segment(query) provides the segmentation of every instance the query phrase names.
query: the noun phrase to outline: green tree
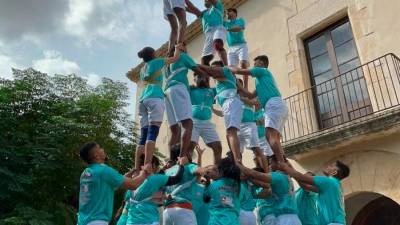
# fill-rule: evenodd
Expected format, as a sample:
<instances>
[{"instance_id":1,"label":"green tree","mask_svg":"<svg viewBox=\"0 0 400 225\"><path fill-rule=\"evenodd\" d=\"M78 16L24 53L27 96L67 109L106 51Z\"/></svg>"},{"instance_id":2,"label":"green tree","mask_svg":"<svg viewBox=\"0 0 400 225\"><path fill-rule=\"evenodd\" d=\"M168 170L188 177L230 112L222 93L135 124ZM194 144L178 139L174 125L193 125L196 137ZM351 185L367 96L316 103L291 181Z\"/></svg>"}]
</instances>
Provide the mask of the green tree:
<instances>
[{"instance_id":1,"label":"green tree","mask_svg":"<svg viewBox=\"0 0 400 225\"><path fill-rule=\"evenodd\" d=\"M80 174L85 166L79 158L78 151L80 145L87 141L95 140L106 149L109 156L109 164L121 172L125 172L132 167L133 152L137 137L134 131L134 123L126 111L128 94L127 86L123 83L104 78L101 84L96 87L89 86L86 80L74 75L57 75L52 77L32 69L25 70L13 70L14 80L0 80L0 210L0 224L74 224L79 192L79 180Z\"/></svg>"}]
</instances>

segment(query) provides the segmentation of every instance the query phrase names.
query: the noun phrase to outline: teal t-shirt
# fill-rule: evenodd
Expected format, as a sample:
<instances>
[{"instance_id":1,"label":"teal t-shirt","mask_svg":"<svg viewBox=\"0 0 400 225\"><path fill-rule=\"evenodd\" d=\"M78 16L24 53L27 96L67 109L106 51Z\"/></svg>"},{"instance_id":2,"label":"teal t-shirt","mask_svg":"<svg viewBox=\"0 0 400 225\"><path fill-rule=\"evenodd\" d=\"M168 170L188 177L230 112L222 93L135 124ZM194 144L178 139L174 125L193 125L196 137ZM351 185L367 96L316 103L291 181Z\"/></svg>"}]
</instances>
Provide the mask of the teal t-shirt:
<instances>
[{"instance_id":1,"label":"teal t-shirt","mask_svg":"<svg viewBox=\"0 0 400 225\"><path fill-rule=\"evenodd\" d=\"M112 217L114 194L115 189L121 186L125 177L112 168L104 164L91 164L82 172L80 180L79 208L78 217L78 225L85 225L91 221L98 220L111 221Z\"/></svg>"},{"instance_id":2,"label":"teal t-shirt","mask_svg":"<svg viewBox=\"0 0 400 225\"><path fill-rule=\"evenodd\" d=\"M156 58L146 63L145 63L140 72L140 80L145 82L145 86L143 90L139 99L139 102L143 102L145 99L152 98L159 98L163 99L164 98L164 94L162 89L163 79L165 68L165 58Z\"/></svg>"},{"instance_id":3,"label":"teal t-shirt","mask_svg":"<svg viewBox=\"0 0 400 225\"><path fill-rule=\"evenodd\" d=\"M165 89L169 89L168 88L178 84L182 84L189 88L189 84L187 74L188 76L188 70L196 68L197 66L196 62L187 54L185 53L181 53L178 61L170 65L170 72L166 74L165 80L166 84Z\"/></svg>"},{"instance_id":4,"label":"teal t-shirt","mask_svg":"<svg viewBox=\"0 0 400 225\"><path fill-rule=\"evenodd\" d=\"M242 181L241 183L240 194L240 199L241 209L245 211L253 211L256 206L256 202L254 198L253 197L252 188L252 184L246 181Z\"/></svg>"},{"instance_id":5,"label":"teal t-shirt","mask_svg":"<svg viewBox=\"0 0 400 225\"><path fill-rule=\"evenodd\" d=\"M208 205L204 202L203 198L205 189L204 185L203 185L196 182L193 183L192 192L192 201L191 201L194 213L195 213L197 222L198 225L208 225L209 215L208 209Z\"/></svg>"},{"instance_id":6,"label":"teal t-shirt","mask_svg":"<svg viewBox=\"0 0 400 225\"><path fill-rule=\"evenodd\" d=\"M224 23L224 27L228 30L232 28L233 27L240 27L242 30L238 32L234 32L228 31L227 38L228 47L229 46L233 46L242 44L246 43L244 36L245 22L245 20L241 18L237 18L237 19L225 21Z\"/></svg>"},{"instance_id":7,"label":"teal t-shirt","mask_svg":"<svg viewBox=\"0 0 400 225\"><path fill-rule=\"evenodd\" d=\"M257 122L257 126L258 136L259 138L263 138L264 137L265 139L265 128L264 123L259 123L258 121L262 120L263 122L264 120L264 110L261 108L254 113L255 121Z\"/></svg>"},{"instance_id":8,"label":"teal t-shirt","mask_svg":"<svg viewBox=\"0 0 400 225\"><path fill-rule=\"evenodd\" d=\"M278 89L275 81L273 77L271 72L266 68L260 67L254 67L250 69L251 75L251 76L255 78L255 80L256 92L259 99L260 103L263 108L269 99L273 97L281 97L281 95Z\"/></svg>"},{"instance_id":9,"label":"teal t-shirt","mask_svg":"<svg viewBox=\"0 0 400 225\"><path fill-rule=\"evenodd\" d=\"M294 192L292 183L290 179L286 174L279 172L271 172L272 181L271 182L271 188L273 197L275 197L275 206L274 208L275 216L277 216L285 214L297 214L297 208L295 200Z\"/></svg>"},{"instance_id":10,"label":"teal t-shirt","mask_svg":"<svg viewBox=\"0 0 400 225\"><path fill-rule=\"evenodd\" d=\"M190 95L192 106L192 113L193 119L202 120L210 120L212 116L212 107L214 103L214 99L216 95L216 89L214 88L203 88L191 87L190 90Z\"/></svg>"},{"instance_id":11,"label":"teal t-shirt","mask_svg":"<svg viewBox=\"0 0 400 225\"><path fill-rule=\"evenodd\" d=\"M168 180L168 176L161 174L155 174L148 177L137 189L132 197L134 203L130 206L128 217L127 224L151 224L159 221L159 217L158 206L156 203L151 200L151 196L162 189L166 184Z\"/></svg>"},{"instance_id":12,"label":"teal t-shirt","mask_svg":"<svg viewBox=\"0 0 400 225\"><path fill-rule=\"evenodd\" d=\"M203 31L205 33L209 31L214 27L223 26L224 8L223 4L221 0L217 0L217 2L215 6L213 5L209 8L208 9L203 11L201 15Z\"/></svg>"},{"instance_id":13,"label":"teal t-shirt","mask_svg":"<svg viewBox=\"0 0 400 225\"><path fill-rule=\"evenodd\" d=\"M303 188L299 188L296 192L295 196L298 212L298 216L303 225L319 225L318 211L317 206L317 200L318 196L317 193L305 191Z\"/></svg>"},{"instance_id":14,"label":"teal t-shirt","mask_svg":"<svg viewBox=\"0 0 400 225\"><path fill-rule=\"evenodd\" d=\"M242 118L241 122L243 123L248 122L253 122L255 121L255 117L253 109L253 107L251 106L245 105L243 102L243 111Z\"/></svg>"},{"instance_id":15,"label":"teal t-shirt","mask_svg":"<svg viewBox=\"0 0 400 225\"><path fill-rule=\"evenodd\" d=\"M263 219L268 215L275 215L274 209L275 203L275 198L271 195L270 195L266 198L257 198L256 201L256 205L259 221L260 219L260 224L263 224ZM255 194L259 194L262 190L263 192L263 188L259 187L253 186L255 188L253 192Z\"/></svg>"},{"instance_id":16,"label":"teal t-shirt","mask_svg":"<svg viewBox=\"0 0 400 225\"><path fill-rule=\"evenodd\" d=\"M237 90L236 83L236 79L235 77L227 67L223 67L223 72L225 79L226 80L217 80L216 85L216 90L218 102L222 107L223 103L226 99L225 97L221 97L220 95L222 92L230 89L232 92L236 92Z\"/></svg>"},{"instance_id":17,"label":"teal t-shirt","mask_svg":"<svg viewBox=\"0 0 400 225\"><path fill-rule=\"evenodd\" d=\"M198 167L196 164L191 163L184 165L184 172L182 180L177 184L176 185L168 186L166 189L166 193L172 195L172 200L165 202L165 206L175 202L178 203L186 203L186 202L190 203L193 197L192 194L192 190L193 184L196 180L196 175L195 177L194 173ZM176 165L166 170L165 174L169 176L174 176L178 173L179 165ZM174 190L177 189L178 187L180 191L174 193Z\"/></svg>"},{"instance_id":18,"label":"teal t-shirt","mask_svg":"<svg viewBox=\"0 0 400 225\"><path fill-rule=\"evenodd\" d=\"M132 202L131 199L131 195L132 191L131 190L127 190L125 194L124 199L125 202L123 210L119 219L118 220L117 225L126 225L127 223L129 209Z\"/></svg>"},{"instance_id":19,"label":"teal t-shirt","mask_svg":"<svg viewBox=\"0 0 400 225\"><path fill-rule=\"evenodd\" d=\"M340 182L337 178L333 177L319 176L314 176L314 183L318 190L318 199L319 213L319 217L322 221L323 224L336 223L342 224L346 224L345 215L344 204L344 200L342 194L342 190Z\"/></svg>"},{"instance_id":20,"label":"teal t-shirt","mask_svg":"<svg viewBox=\"0 0 400 225\"><path fill-rule=\"evenodd\" d=\"M226 178L222 178L212 182L205 190L205 196L210 198L210 202L208 203L210 216L209 225L240 225L239 219L240 209L240 202L239 183L232 179Z\"/></svg>"}]
</instances>

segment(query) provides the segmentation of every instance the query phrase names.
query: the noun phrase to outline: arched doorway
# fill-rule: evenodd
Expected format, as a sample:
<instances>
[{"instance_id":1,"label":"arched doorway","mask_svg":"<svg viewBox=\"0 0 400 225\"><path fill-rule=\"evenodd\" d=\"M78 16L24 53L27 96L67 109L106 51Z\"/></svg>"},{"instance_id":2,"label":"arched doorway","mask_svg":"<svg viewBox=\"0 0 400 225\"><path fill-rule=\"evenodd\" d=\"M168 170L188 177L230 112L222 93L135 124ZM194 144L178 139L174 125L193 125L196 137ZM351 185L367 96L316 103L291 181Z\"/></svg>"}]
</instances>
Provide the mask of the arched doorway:
<instances>
[{"instance_id":1,"label":"arched doorway","mask_svg":"<svg viewBox=\"0 0 400 225\"><path fill-rule=\"evenodd\" d=\"M346 212L348 215L347 220L348 224L355 225L400 225L400 205L391 199L385 196L376 193L370 192L361 192L347 199L346 200Z\"/></svg>"}]
</instances>

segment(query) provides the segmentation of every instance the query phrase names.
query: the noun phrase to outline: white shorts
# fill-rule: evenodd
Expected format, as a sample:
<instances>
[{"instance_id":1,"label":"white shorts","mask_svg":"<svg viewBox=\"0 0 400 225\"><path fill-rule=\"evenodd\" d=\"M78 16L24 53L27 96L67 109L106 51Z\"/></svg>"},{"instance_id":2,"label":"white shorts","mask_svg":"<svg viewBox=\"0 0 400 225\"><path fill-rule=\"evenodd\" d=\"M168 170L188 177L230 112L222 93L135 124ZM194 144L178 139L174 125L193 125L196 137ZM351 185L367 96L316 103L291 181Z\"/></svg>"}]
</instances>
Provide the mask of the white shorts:
<instances>
[{"instance_id":1,"label":"white shorts","mask_svg":"<svg viewBox=\"0 0 400 225\"><path fill-rule=\"evenodd\" d=\"M276 220L276 225L301 225L301 222L297 215L298 214L285 214L278 216Z\"/></svg>"},{"instance_id":2,"label":"white shorts","mask_svg":"<svg viewBox=\"0 0 400 225\"><path fill-rule=\"evenodd\" d=\"M192 142L198 143L199 139L200 136L206 144L209 144L214 142L218 142L221 140L220 139L217 132L216 131L216 126L209 120L193 120L193 127L191 139Z\"/></svg>"},{"instance_id":3,"label":"white shorts","mask_svg":"<svg viewBox=\"0 0 400 225\"><path fill-rule=\"evenodd\" d=\"M188 90L185 85L181 84L172 86L165 91L165 99L166 111L168 122L170 126L174 125L181 121L192 118L192 107L190 97Z\"/></svg>"},{"instance_id":4,"label":"white shorts","mask_svg":"<svg viewBox=\"0 0 400 225\"><path fill-rule=\"evenodd\" d=\"M163 213L163 225L197 225L197 222L196 217L193 211L188 209L180 208L166 208Z\"/></svg>"},{"instance_id":5,"label":"white shorts","mask_svg":"<svg viewBox=\"0 0 400 225\"><path fill-rule=\"evenodd\" d=\"M262 221L261 225L275 225L277 224L277 220L275 216L276 215L269 214L271 215L266 215L262 220Z\"/></svg>"},{"instance_id":6,"label":"white shorts","mask_svg":"<svg viewBox=\"0 0 400 225\"><path fill-rule=\"evenodd\" d=\"M109 223L109 222L101 220L95 220L97 221L92 221L87 224L88 225L108 225Z\"/></svg>"},{"instance_id":7,"label":"white shorts","mask_svg":"<svg viewBox=\"0 0 400 225\"><path fill-rule=\"evenodd\" d=\"M214 53L214 45L213 47L214 40L220 39L225 42L226 38L226 31L224 27L222 26L217 26L219 27L215 27L211 28L211 30L205 33L205 38L203 50L202 55L203 56L213 55Z\"/></svg>"},{"instance_id":8,"label":"white shorts","mask_svg":"<svg viewBox=\"0 0 400 225\"><path fill-rule=\"evenodd\" d=\"M139 103L139 109L140 127L142 128L149 125L152 122L162 122L165 109L165 105L163 100L159 98L149 98L144 100L144 101Z\"/></svg>"},{"instance_id":9,"label":"white shorts","mask_svg":"<svg viewBox=\"0 0 400 225\"><path fill-rule=\"evenodd\" d=\"M238 135L240 143L240 150L243 154L244 148L246 148L250 150L255 147L259 147L259 142L258 135L257 126L255 122L246 122L240 124L240 130L238 133Z\"/></svg>"},{"instance_id":10,"label":"white shorts","mask_svg":"<svg viewBox=\"0 0 400 225\"><path fill-rule=\"evenodd\" d=\"M283 129L288 116L288 109L286 104L284 100L280 97L274 97L270 99L269 99L264 108L265 127L273 128L282 134Z\"/></svg>"},{"instance_id":11,"label":"white shorts","mask_svg":"<svg viewBox=\"0 0 400 225\"><path fill-rule=\"evenodd\" d=\"M273 154L273 152L270 146L265 137L265 136L261 138L259 136L259 144L260 148L265 156L272 156Z\"/></svg>"},{"instance_id":12,"label":"white shorts","mask_svg":"<svg viewBox=\"0 0 400 225\"><path fill-rule=\"evenodd\" d=\"M241 60L242 61L249 61L248 48L246 43L243 43L243 44L231 46L228 51L228 65L231 66L238 66Z\"/></svg>"},{"instance_id":13,"label":"white shorts","mask_svg":"<svg viewBox=\"0 0 400 225\"><path fill-rule=\"evenodd\" d=\"M177 8L181 8L185 10L185 0L163 0L163 8L164 18L167 19L167 15L175 15L174 10L172 9Z\"/></svg>"},{"instance_id":14,"label":"white shorts","mask_svg":"<svg viewBox=\"0 0 400 225\"><path fill-rule=\"evenodd\" d=\"M225 128L227 129L233 127L240 129L241 120L243 112L242 104L243 106L243 104L238 97L234 97L230 98L227 98L224 102L222 106L222 110L224 117Z\"/></svg>"},{"instance_id":15,"label":"white shorts","mask_svg":"<svg viewBox=\"0 0 400 225\"><path fill-rule=\"evenodd\" d=\"M241 209L239 218L240 220L240 225L255 225L257 224L256 217L253 211L246 211L242 210Z\"/></svg>"}]
</instances>

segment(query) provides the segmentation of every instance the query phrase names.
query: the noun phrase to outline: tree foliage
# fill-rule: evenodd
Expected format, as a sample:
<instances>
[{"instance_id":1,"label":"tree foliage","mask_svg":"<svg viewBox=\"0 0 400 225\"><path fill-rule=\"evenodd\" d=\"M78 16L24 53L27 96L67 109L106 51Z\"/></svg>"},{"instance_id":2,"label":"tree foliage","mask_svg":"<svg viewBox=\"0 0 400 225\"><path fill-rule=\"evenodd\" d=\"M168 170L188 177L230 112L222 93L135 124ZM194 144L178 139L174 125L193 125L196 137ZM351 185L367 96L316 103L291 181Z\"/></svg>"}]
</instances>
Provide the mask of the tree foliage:
<instances>
[{"instance_id":1,"label":"tree foliage","mask_svg":"<svg viewBox=\"0 0 400 225\"><path fill-rule=\"evenodd\" d=\"M95 140L106 149L110 159L109 164L123 172L127 171L132 165L132 153L135 148L136 136L134 132L134 124L126 111L128 90L125 84L107 79L103 79L101 84L96 87L89 86L86 80L74 75L57 75L52 77L32 69L25 70L13 70L14 80L0 80L0 203L0 224L29 224L33 225L62 224L74 224L79 192L79 176L85 166L79 158L78 151L80 145L87 141Z\"/></svg>"}]
</instances>

